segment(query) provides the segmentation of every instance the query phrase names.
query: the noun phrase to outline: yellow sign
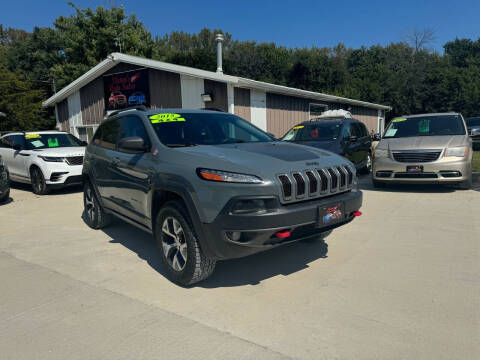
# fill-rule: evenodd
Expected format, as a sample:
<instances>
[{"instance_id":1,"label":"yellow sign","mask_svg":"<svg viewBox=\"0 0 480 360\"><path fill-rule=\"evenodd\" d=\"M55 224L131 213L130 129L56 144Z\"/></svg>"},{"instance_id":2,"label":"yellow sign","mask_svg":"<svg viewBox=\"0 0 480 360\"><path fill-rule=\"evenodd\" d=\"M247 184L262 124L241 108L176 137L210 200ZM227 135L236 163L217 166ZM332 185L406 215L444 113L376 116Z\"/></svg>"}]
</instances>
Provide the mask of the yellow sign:
<instances>
[{"instance_id":1,"label":"yellow sign","mask_svg":"<svg viewBox=\"0 0 480 360\"><path fill-rule=\"evenodd\" d=\"M159 113L161 114L157 114L150 116L151 123L154 124L158 123L175 122L182 122L186 121L180 114L166 113Z\"/></svg>"},{"instance_id":2,"label":"yellow sign","mask_svg":"<svg viewBox=\"0 0 480 360\"><path fill-rule=\"evenodd\" d=\"M293 130L297 130L305 127L302 125L299 126L297 126L293 127Z\"/></svg>"},{"instance_id":3,"label":"yellow sign","mask_svg":"<svg viewBox=\"0 0 480 360\"><path fill-rule=\"evenodd\" d=\"M406 121L408 119L406 118L397 118L392 120L393 123Z\"/></svg>"},{"instance_id":4,"label":"yellow sign","mask_svg":"<svg viewBox=\"0 0 480 360\"><path fill-rule=\"evenodd\" d=\"M27 139L31 139L40 138L42 137L38 134L26 134L25 137Z\"/></svg>"}]
</instances>

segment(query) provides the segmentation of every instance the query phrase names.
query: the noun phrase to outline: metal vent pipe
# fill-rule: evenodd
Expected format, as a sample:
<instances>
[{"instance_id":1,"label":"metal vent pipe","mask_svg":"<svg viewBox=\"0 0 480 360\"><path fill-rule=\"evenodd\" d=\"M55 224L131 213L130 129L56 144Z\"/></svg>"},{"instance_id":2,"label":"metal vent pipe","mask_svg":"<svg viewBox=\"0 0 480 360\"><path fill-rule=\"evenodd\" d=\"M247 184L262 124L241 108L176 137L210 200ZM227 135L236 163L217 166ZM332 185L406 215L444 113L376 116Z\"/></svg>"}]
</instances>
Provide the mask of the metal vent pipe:
<instances>
[{"instance_id":1,"label":"metal vent pipe","mask_svg":"<svg viewBox=\"0 0 480 360\"><path fill-rule=\"evenodd\" d=\"M216 72L221 73L223 73L222 62L222 47L224 39L224 36L221 34L216 34L215 39L217 46L217 67Z\"/></svg>"}]
</instances>

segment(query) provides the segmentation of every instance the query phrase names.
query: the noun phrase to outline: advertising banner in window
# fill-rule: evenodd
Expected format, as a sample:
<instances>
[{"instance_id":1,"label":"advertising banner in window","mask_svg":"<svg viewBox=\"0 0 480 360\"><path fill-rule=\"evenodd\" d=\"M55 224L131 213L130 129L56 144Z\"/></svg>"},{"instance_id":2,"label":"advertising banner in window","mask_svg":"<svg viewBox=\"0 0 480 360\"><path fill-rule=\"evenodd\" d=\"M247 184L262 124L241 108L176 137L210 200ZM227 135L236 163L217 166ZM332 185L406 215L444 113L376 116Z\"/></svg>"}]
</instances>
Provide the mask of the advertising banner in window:
<instances>
[{"instance_id":1,"label":"advertising banner in window","mask_svg":"<svg viewBox=\"0 0 480 360\"><path fill-rule=\"evenodd\" d=\"M138 105L144 105L148 107L150 104L148 69L141 69L104 76L104 86L105 108L106 111L110 111Z\"/></svg>"}]
</instances>

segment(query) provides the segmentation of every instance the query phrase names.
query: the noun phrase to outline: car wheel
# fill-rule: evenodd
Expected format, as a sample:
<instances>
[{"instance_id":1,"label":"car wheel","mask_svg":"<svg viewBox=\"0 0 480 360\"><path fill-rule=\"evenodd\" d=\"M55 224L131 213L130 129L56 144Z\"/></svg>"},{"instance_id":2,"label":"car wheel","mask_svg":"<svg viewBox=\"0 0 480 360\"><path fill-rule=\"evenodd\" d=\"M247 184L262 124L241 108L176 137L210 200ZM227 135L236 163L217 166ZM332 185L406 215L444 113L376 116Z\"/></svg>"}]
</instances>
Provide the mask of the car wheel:
<instances>
[{"instance_id":1,"label":"car wheel","mask_svg":"<svg viewBox=\"0 0 480 360\"><path fill-rule=\"evenodd\" d=\"M170 201L163 206L156 217L155 230L155 237L159 250L162 263L169 280L177 284L184 286L190 285L201 281L209 277L213 272L216 262L207 258L204 254L201 248L190 219L189 215L182 202L178 201Z\"/></svg>"},{"instance_id":2,"label":"car wheel","mask_svg":"<svg viewBox=\"0 0 480 360\"><path fill-rule=\"evenodd\" d=\"M97 197L92 185L89 181L84 181L84 215L85 221L90 228L95 229L100 229L107 226L110 222L111 219L109 214L106 214L104 210Z\"/></svg>"},{"instance_id":3,"label":"car wheel","mask_svg":"<svg viewBox=\"0 0 480 360\"><path fill-rule=\"evenodd\" d=\"M374 179L372 179L372 183L374 188L384 188L386 187L386 183L384 182L379 181Z\"/></svg>"},{"instance_id":4,"label":"car wheel","mask_svg":"<svg viewBox=\"0 0 480 360\"><path fill-rule=\"evenodd\" d=\"M31 170L30 173L31 183L33 192L38 195L44 195L48 194L49 190L42 172L38 167L34 166Z\"/></svg>"}]
</instances>

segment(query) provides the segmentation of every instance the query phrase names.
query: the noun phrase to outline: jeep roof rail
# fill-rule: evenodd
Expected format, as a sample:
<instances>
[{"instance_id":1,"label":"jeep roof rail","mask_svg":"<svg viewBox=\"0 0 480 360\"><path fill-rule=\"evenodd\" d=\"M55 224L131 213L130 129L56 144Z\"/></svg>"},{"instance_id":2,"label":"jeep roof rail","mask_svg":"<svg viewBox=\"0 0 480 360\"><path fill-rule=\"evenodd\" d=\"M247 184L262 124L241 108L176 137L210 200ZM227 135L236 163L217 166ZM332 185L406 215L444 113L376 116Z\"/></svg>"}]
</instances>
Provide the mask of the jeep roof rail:
<instances>
[{"instance_id":1,"label":"jeep roof rail","mask_svg":"<svg viewBox=\"0 0 480 360\"><path fill-rule=\"evenodd\" d=\"M135 106L127 107L122 109L116 110L106 116L109 117L110 117L118 114L124 111L133 110L144 111L148 111L147 107L143 105L137 105Z\"/></svg>"}]
</instances>

